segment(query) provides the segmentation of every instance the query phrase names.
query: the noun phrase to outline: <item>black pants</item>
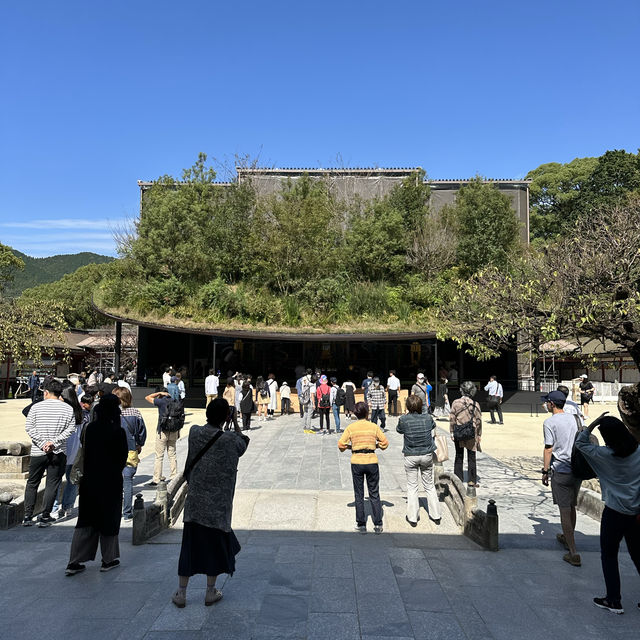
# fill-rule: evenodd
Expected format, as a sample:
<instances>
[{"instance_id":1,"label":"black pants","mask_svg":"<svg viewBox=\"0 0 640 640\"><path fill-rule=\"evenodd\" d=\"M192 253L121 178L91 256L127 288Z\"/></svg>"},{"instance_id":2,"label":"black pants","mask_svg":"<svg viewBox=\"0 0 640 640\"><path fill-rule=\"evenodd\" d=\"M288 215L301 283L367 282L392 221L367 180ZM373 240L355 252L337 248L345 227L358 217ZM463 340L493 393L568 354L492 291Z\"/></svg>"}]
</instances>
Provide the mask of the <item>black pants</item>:
<instances>
[{"instance_id":1,"label":"black pants","mask_svg":"<svg viewBox=\"0 0 640 640\"><path fill-rule=\"evenodd\" d=\"M379 418L380 422L380 426L383 431L386 427L386 419L384 407L379 409L373 409L371 416L371 422L377 425Z\"/></svg>"},{"instance_id":2,"label":"black pants","mask_svg":"<svg viewBox=\"0 0 640 640\"><path fill-rule=\"evenodd\" d=\"M322 407L318 409L319 413L320 421L320 429L323 430L323 423L326 419L326 427L329 432L330 430L330 414L331 408L322 408Z\"/></svg>"},{"instance_id":3,"label":"black pants","mask_svg":"<svg viewBox=\"0 0 640 640\"><path fill-rule=\"evenodd\" d=\"M468 471L468 481L475 483L477 482L476 453L475 451L467 449L461 445L457 438L454 442L456 455L455 454L454 469L455 475L462 481L464 481L463 470L464 452L467 451Z\"/></svg>"},{"instance_id":4,"label":"black pants","mask_svg":"<svg viewBox=\"0 0 640 640\"><path fill-rule=\"evenodd\" d=\"M243 430L248 429L250 429L251 419L251 413L242 413L242 416Z\"/></svg>"},{"instance_id":5,"label":"black pants","mask_svg":"<svg viewBox=\"0 0 640 640\"><path fill-rule=\"evenodd\" d=\"M370 505L371 503L373 521L375 526L382 526L382 509L379 494L379 468L377 463L372 464L353 464L351 465L356 511L356 522L358 526L366 525L366 518L364 506L364 479L366 476Z\"/></svg>"},{"instance_id":6,"label":"black pants","mask_svg":"<svg viewBox=\"0 0 640 640\"><path fill-rule=\"evenodd\" d=\"M230 406L230 409L231 421L236 429L238 428L237 410L235 406Z\"/></svg>"},{"instance_id":7,"label":"black pants","mask_svg":"<svg viewBox=\"0 0 640 640\"><path fill-rule=\"evenodd\" d=\"M388 404L390 415L397 416L398 414L397 408L398 392L397 390L388 390ZM393 410L392 408L393 405Z\"/></svg>"},{"instance_id":8,"label":"black pants","mask_svg":"<svg viewBox=\"0 0 640 640\"><path fill-rule=\"evenodd\" d=\"M281 401L281 415L289 415L290 411L290 398L282 398Z\"/></svg>"},{"instance_id":9,"label":"black pants","mask_svg":"<svg viewBox=\"0 0 640 640\"><path fill-rule=\"evenodd\" d=\"M304 418L304 408L303 404L301 400L301 396L302 395L298 394L298 398L299 408L300 418Z\"/></svg>"},{"instance_id":10,"label":"black pants","mask_svg":"<svg viewBox=\"0 0 640 640\"><path fill-rule=\"evenodd\" d=\"M66 466L66 456L63 452L58 454L50 453L45 455L31 456L29 467L29 474L25 489L24 510L25 518L32 518L39 484L46 470L46 481L42 516L49 516L52 509L56 495L57 495Z\"/></svg>"},{"instance_id":11,"label":"black pants","mask_svg":"<svg viewBox=\"0 0 640 640\"><path fill-rule=\"evenodd\" d=\"M494 411L497 411L499 420L499 423L503 423L503 415L500 400L500 398L496 396L490 396L488 402L488 407L490 411L491 421L493 423L495 422L495 418Z\"/></svg>"},{"instance_id":12,"label":"black pants","mask_svg":"<svg viewBox=\"0 0 640 640\"><path fill-rule=\"evenodd\" d=\"M606 599L613 603L621 602L619 565L618 564L618 553L621 540L625 539L629 554L639 574L640 574L640 524L636 515L626 515L605 506L601 520L600 537L601 561L607 592Z\"/></svg>"}]
</instances>

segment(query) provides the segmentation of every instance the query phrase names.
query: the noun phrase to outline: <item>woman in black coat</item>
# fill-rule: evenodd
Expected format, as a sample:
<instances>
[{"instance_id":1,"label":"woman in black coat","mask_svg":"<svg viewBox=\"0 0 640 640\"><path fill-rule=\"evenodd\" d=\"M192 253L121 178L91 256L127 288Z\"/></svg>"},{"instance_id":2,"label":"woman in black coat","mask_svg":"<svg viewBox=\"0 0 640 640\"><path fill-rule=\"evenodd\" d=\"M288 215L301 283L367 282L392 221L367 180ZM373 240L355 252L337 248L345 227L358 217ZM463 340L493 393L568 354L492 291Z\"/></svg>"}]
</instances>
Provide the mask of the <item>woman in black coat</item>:
<instances>
[{"instance_id":1,"label":"woman in black coat","mask_svg":"<svg viewBox=\"0 0 640 640\"><path fill-rule=\"evenodd\" d=\"M83 562L94 560L99 542L101 548L102 562L101 571L107 571L119 565L119 547L118 538L122 508L123 485L122 472L126 464L128 449L126 435L120 424L119 400L113 393L102 397L95 409L95 420L87 425L83 433L82 442L84 458L83 473L79 486L79 515L72 542L69 563L66 569L66 575L73 575L84 570Z\"/></svg>"}]
</instances>

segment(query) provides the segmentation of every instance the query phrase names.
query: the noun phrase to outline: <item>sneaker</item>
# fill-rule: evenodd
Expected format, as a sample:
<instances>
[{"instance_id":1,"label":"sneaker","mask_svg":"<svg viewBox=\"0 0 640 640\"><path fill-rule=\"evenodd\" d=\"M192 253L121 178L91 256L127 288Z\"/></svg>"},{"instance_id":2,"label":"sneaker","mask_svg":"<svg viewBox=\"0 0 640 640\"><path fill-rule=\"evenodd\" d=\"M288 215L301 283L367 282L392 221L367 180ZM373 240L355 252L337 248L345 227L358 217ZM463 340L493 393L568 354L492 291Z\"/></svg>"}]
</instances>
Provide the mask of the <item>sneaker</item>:
<instances>
[{"instance_id":1,"label":"sneaker","mask_svg":"<svg viewBox=\"0 0 640 640\"><path fill-rule=\"evenodd\" d=\"M154 487L158 485L158 483L154 481L149 481L146 486Z\"/></svg>"},{"instance_id":2,"label":"sneaker","mask_svg":"<svg viewBox=\"0 0 640 640\"><path fill-rule=\"evenodd\" d=\"M568 552L569 549L564 534L560 533L556 535L556 539L559 543L563 545Z\"/></svg>"},{"instance_id":3,"label":"sneaker","mask_svg":"<svg viewBox=\"0 0 640 640\"><path fill-rule=\"evenodd\" d=\"M205 606L209 606L217 602L222 599L223 595L221 591L215 588L211 589L207 588L205 596Z\"/></svg>"},{"instance_id":4,"label":"sneaker","mask_svg":"<svg viewBox=\"0 0 640 640\"><path fill-rule=\"evenodd\" d=\"M611 602L605 598L597 598L596 596L593 600L594 605L600 608L605 609L613 613L618 614L623 614L624 610L620 602Z\"/></svg>"},{"instance_id":5,"label":"sneaker","mask_svg":"<svg viewBox=\"0 0 640 640\"><path fill-rule=\"evenodd\" d=\"M133 520L133 516L131 515L123 515L123 520L126 521L131 521Z\"/></svg>"},{"instance_id":6,"label":"sneaker","mask_svg":"<svg viewBox=\"0 0 640 640\"><path fill-rule=\"evenodd\" d=\"M107 572L113 569L118 567L120 565L120 561L117 559L114 560L106 564L103 560L100 570L100 572Z\"/></svg>"},{"instance_id":7,"label":"sneaker","mask_svg":"<svg viewBox=\"0 0 640 640\"><path fill-rule=\"evenodd\" d=\"M66 566L65 572L65 576L71 576L84 571L86 568L86 566L78 563L71 563Z\"/></svg>"},{"instance_id":8,"label":"sneaker","mask_svg":"<svg viewBox=\"0 0 640 640\"><path fill-rule=\"evenodd\" d=\"M436 525L440 525L441 523L441 518L436 518L438 519L431 518L432 522Z\"/></svg>"},{"instance_id":9,"label":"sneaker","mask_svg":"<svg viewBox=\"0 0 640 640\"><path fill-rule=\"evenodd\" d=\"M569 551L568 553L567 553L563 556L563 560L573 566L580 567L581 565L581 558L579 554L572 555Z\"/></svg>"},{"instance_id":10,"label":"sneaker","mask_svg":"<svg viewBox=\"0 0 640 640\"><path fill-rule=\"evenodd\" d=\"M379 535L380 534L383 532L383 526L381 525L376 525L378 526L374 526L374 533Z\"/></svg>"},{"instance_id":11,"label":"sneaker","mask_svg":"<svg viewBox=\"0 0 640 640\"><path fill-rule=\"evenodd\" d=\"M41 528L47 527L51 526L57 520L49 515L47 516L42 515L38 518L37 522L37 526Z\"/></svg>"},{"instance_id":12,"label":"sneaker","mask_svg":"<svg viewBox=\"0 0 640 640\"><path fill-rule=\"evenodd\" d=\"M367 532L366 525L356 525L355 528L355 530L362 534L366 534Z\"/></svg>"},{"instance_id":13,"label":"sneaker","mask_svg":"<svg viewBox=\"0 0 640 640\"><path fill-rule=\"evenodd\" d=\"M22 524L23 527L33 526L33 521L32 517L24 517Z\"/></svg>"},{"instance_id":14,"label":"sneaker","mask_svg":"<svg viewBox=\"0 0 640 640\"><path fill-rule=\"evenodd\" d=\"M186 591L178 590L172 595L171 600L176 607L180 608L184 608L186 604Z\"/></svg>"},{"instance_id":15,"label":"sneaker","mask_svg":"<svg viewBox=\"0 0 640 640\"><path fill-rule=\"evenodd\" d=\"M61 508L56 512L56 518L57 520L61 520L65 518L67 516L67 512L66 510Z\"/></svg>"},{"instance_id":16,"label":"sneaker","mask_svg":"<svg viewBox=\"0 0 640 640\"><path fill-rule=\"evenodd\" d=\"M416 522L412 521L409 520L408 516L405 516L405 520L409 523L411 527L417 527L417 520Z\"/></svg>"}]
</instances>

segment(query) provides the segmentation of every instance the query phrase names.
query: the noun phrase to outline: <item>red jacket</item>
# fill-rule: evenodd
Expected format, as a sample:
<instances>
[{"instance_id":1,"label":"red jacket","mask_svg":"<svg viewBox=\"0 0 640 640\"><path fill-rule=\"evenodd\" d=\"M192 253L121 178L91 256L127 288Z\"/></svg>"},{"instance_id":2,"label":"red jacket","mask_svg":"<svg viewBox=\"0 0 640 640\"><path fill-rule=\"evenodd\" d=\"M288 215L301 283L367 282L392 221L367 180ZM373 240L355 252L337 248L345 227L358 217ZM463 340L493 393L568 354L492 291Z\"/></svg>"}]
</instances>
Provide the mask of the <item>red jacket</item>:
<instances>
[{"instance_id":1,"label":"red jacket","mask_svg":"<svg viewBox=\"0 0 640 640\"><path fill-rule=\"evenodd\" d=\"M326 394L329 399L330 397L330 388L328 384L324 383L317 386L316 392L316 396L318 401L318 408L330 408L330 400L328 400L326 405L321 404L321 399L323 394Z\"/></svg>"}]
</instances>

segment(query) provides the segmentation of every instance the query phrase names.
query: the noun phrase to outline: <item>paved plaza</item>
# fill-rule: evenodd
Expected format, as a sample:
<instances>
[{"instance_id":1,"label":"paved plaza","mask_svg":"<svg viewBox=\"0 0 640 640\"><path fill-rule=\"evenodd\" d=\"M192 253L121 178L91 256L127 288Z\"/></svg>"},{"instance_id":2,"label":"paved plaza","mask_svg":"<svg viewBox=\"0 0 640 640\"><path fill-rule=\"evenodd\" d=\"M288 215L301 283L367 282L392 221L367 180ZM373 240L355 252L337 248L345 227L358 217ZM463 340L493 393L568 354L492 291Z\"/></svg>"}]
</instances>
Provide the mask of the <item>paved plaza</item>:
<instances>
[{"instance_id":1,"label":"paved plaza","mask_svg":"<svg viewBox=\"0 0 640 640\"><path fill-rule=\"evenodd\" d=\"M220 577L225 598L212 607L204 607L205 578L192 578L185 609L176 609L169 600L175 588L181 529L180 524L142 546L132 547L129 523L121 528L121 567L104 575L98 571L99 563L89 563L87 571L74 577L64 576L75 521L60 522L47 529L20 527L0 533L0 606L3 638L32 638L42 634L49 638L239 638L302 638L351 639L416 638L485 640L554 637L573 639L636 639L640 628L640 581L625 551L621 553L624 617L596 609L590 599L604 594L598 547L598 523L579 513L576 541L584 563L579 569L562 562L563 550L554 539L561 527L549 490L493 457L478 454L479 506L484 508L489 497L496 500L500 519L500 552L485 552L462 535L444 505L441 526L430 521L425 511L415 530L404 521L406 501L401 436L395 433L395 419L388 420L390 448L379 455L385 532L380 536L355 534L353 498L348 453L338 453L335 436L303 435L299 419L293 416L255 424L248 451L240 460L233 523L242 547L233 578ZM139 490L150 478L154 457L145 457L136 476ZM179 442L179 458L183 465L187 446L185 437ZM145 488L145 500L153 500L153 489ZM541 418L535 421L541 435ZM193 422L202 414L193 412Z\"/></svg>"}]
</instances>

